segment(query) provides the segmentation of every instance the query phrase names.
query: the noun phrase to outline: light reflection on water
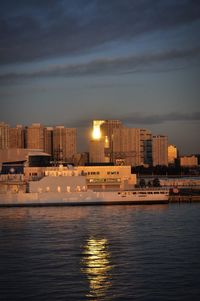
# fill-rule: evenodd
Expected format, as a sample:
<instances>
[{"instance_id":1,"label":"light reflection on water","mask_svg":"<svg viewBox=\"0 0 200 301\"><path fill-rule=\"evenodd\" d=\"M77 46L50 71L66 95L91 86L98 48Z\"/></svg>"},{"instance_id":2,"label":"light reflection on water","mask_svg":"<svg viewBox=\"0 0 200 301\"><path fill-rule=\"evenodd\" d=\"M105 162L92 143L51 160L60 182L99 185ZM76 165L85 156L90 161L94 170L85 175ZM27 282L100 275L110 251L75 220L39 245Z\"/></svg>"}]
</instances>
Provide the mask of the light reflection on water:
<instances>
[{"instance_id":1,"label":"light reflection on water","mask_svg":"<svg viewBox=\"0 0 200 301\"><path fill-rule=\"evenodd\" d=\"M40 301L53 300L66 301L119 301L124 300L151 301L178 301L199 300L200 291L199 282L200 263L199 259L200 239L200 203L154 206L106 206L99 207L11 208L0 209L0 300Z\"/></svg>"},{"instance_id":2,"label":"light reflection on water","mask_svg":"<svg viewBox=\"0 0 200 301\"><path fill-rule=\"evenodd\" d=\"M112 267L110 260L110 254L108 248L108 242L106 238L100 239L96 239L92 237L86 241L83 252L82 267L81 271L85 274L89 282L89 292L87 297L92 298L94 300L98 300L105 297L108 290L112 285L112 277L111 273Z\"/></svg>"}]
</instances>

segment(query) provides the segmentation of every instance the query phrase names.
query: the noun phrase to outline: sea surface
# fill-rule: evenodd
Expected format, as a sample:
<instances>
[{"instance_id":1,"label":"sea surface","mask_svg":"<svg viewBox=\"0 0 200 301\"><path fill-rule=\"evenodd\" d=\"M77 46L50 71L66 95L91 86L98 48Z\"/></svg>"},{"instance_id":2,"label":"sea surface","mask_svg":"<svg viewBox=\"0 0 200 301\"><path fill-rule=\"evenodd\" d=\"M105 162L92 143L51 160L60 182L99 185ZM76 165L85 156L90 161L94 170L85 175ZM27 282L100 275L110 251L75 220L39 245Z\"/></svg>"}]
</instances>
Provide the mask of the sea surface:
<instances>
[{"instance_id":1,"label":"sea surface","mask_svg":"<svg viewBox=\"0 0 200 301\"><path fill-rule=\"evenodd\" d=\"M0 208L0 300L32 300L36 301L43 300L91 300L95 301L104 300L150 300L154 301L171 300L200 300L200 203L198 204L183 204L136 206L108 206L25 208Z\"/></svg>"}]
</instances>

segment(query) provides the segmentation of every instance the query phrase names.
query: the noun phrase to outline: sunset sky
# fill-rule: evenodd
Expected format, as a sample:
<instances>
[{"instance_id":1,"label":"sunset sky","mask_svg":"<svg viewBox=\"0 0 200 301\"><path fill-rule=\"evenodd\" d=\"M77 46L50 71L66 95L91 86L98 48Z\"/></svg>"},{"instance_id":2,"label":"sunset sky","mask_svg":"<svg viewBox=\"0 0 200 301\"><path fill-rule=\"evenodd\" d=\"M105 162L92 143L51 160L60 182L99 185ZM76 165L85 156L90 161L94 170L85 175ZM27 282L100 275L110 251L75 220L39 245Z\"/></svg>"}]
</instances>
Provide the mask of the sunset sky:
<instances>
[{"instance_id":1,"label":"sunset sky","mask_svg":"<svg viewBox=\"0 0 200 301\"><path fill-rule=\"evenodd\" d=\"M58 125L62 124L69 127L88 128L92 119L120 119L127 126L151 129L153 134L164 134L169 136L169 143L176 144L182 154L193 153L200 153L200 111L199 107L200 83L200 1L190 0L70 0L63 1L56 0L2 0L0 12L0 120L14 126L18 124L28 125L34 122L39 122L45 125Z\"/></svg>"}]
</instances>

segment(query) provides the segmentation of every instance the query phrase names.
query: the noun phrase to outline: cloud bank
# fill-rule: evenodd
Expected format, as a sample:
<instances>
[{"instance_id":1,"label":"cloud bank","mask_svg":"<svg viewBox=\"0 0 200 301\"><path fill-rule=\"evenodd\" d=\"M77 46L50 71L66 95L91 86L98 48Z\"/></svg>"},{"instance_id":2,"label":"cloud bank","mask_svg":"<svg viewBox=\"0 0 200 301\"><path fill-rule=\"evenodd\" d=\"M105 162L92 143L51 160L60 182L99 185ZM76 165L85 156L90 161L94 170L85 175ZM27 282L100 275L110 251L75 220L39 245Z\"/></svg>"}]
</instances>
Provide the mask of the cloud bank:
<instances>
[{"instance_id":1,"label":"cloud bank","mask_svg":"<svg viewBox=\"0 0 200 301\"><path fill-rule=\"evenodd\" d=\"M100 120L113 119L117 119L121 121L126 126L135 127L141 125L145 127L146 126L161 124L172 121L175 122L191 122L195 121L199 122L200 120L200 112L184 113L175 112L171 112L166 114L148 114L137 112L132 112L134 113L120 115L112 116L112 118L109 117L111 116L105 116L104 114L104 117L100 116L90 117L72 122L70 122L70 125L76 127L87 127L91 126L92 120L95 119Z\"/></svg>"},{"instance_id":2,"label":"cloud bank","mask_svg":"<svg viewBox=\"0 0 200 301\"><path fill-rule=\"evenodd\" d=\"M82 63L62 65L58 65L36 71L24 73L8 73L0 75L0 82L7 82L17 80L24 80L37 78L52 77L73 77L89 75L115 75L125 73L135 73L145 71L155 72L160 71L166 71L186 66L188 60L195 60L196 58L200 58L200 47L197 48L178 50L165 51L156 53L149 53L145 54L128 56L124 57L110 58L98 59L90 61L86 63Z\"/></svg>"},{"instance_id":3,"label":"cloud bank","mask_svg":"<svg viewBox=\"0 0 200 301\"><path fill-rule=\"evenodd\" d=\"M200 13L200 1L190 0L176 0L172 1L160 0L91 0L71 0L59 1L47 0L39 1L15 0L9 1L1 0L0 23L0 64L27 62L61 56L67 56L87 52L104 45L114 42L120 42L133 40L138 37L151 33L165 31L187 26L196 22L199 29Z\"/></svg>"}]
</instances>

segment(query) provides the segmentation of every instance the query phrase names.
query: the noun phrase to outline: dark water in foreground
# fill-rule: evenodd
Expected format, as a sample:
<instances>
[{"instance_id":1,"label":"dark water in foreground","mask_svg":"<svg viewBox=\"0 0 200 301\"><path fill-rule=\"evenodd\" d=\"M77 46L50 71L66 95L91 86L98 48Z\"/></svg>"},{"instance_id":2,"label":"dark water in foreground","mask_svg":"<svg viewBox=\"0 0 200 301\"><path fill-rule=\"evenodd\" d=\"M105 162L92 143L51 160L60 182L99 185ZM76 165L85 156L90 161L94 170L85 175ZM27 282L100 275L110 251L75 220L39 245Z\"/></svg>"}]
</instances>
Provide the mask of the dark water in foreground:
<instances>
[{"instance_id":1,"label":"dark water in foreground","mask_svg":"<svg viewBox=\"0 0 200 301\"><path fill-rule=\"evenodd\" d=\"M6 208L0 209L0 300L123 300L199 300L200 292L200 204L186 204L174 205L138 206L76 207L52 208Z\"/></svg>"}]
</instances>

